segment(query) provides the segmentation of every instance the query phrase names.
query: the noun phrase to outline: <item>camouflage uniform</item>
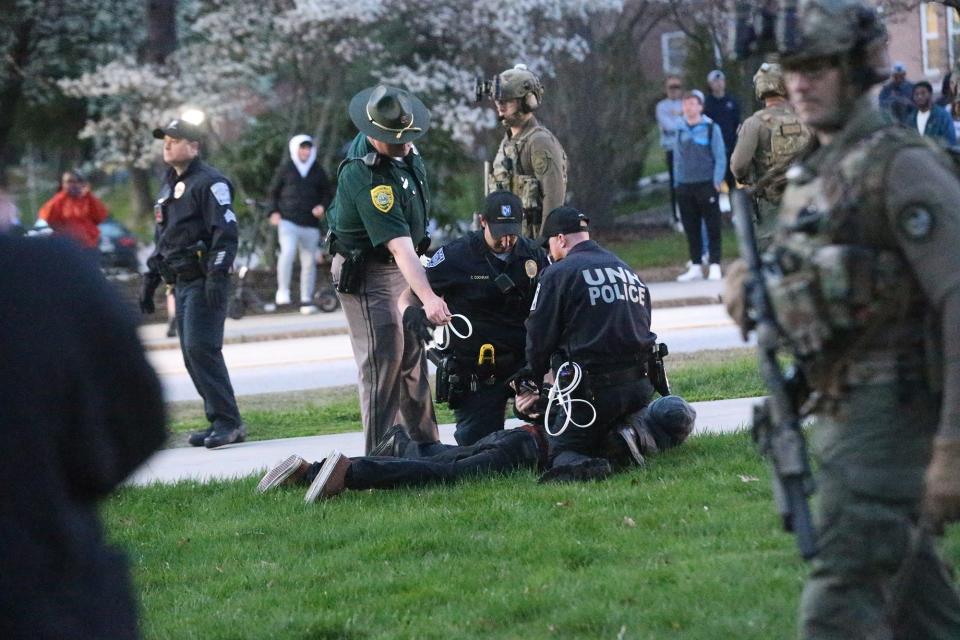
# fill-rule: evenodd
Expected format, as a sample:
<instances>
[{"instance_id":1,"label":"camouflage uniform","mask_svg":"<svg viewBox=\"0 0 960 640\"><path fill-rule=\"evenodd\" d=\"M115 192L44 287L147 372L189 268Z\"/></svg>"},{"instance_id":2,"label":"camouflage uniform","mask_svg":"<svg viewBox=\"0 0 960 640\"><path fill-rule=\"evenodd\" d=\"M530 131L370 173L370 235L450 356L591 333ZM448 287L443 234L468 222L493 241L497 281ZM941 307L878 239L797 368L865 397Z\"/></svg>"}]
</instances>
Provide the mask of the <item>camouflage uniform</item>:
<instances>
[{"instance_id":1,"label":"camouflage uniform","mask_svg":"<svg viewBox=\"0 0 960 640\"><path fill-rule=\"evenodd\" d=\"M785 173L788 166L810 144L811 132L802 123L788 102L764 107L745 120L739 128L737 143L731 156L731 171L740 183L753 187L753 194L758 207L760 229L758 233L760 239L769 238L775 225L776 212L786 185ZM761 99L772 96L785 96L786 92L779 65L764 63L754 78L757 96Z\"/></svg>"},{"instance_id":2,"label":"camouflage uniform","mask_svg":"<svg viewBox=\"0 0 960 640\"><path fill-rule=\"evenodd\" d=\"M802 410L816 417L811 446L818 461L815 515L818 549L799 609L801 637L819 639L960 638L960 598L921 518L924 479L938 431L958 431L953 403L960 383L960 365L942 360L943 353L956 353L960 320L960 216L960 188L950 159L910 130L889 126L865 93L871 81L862 79L864 95L845 114L843 127L826 144L807 153L789 172L773 246L765 254L768 288L778 323L812 391ZM871 43L883 44L883 30L873 11L848 0L825 0L808 4L798 58L784 58L787 67L856 51L858 60L870 60ZM846 50L817 49L818 42Z\"/></svg>"},{"instance_id":3,"label":"camouflage uniform","mask_svg":"<svg viewBox=\"0 0 960 640\"><path fill-rule=\"evenodd\" d=\"M566 194L567 172L567 159L564 149L551 131L539 123L535 116L531 116L517 135L511 135L509 128L499 146L488 181L488 193L498 190L510 190L521 199L524 209L524 235L532 238L538 236L543 221L552 210L564 204ZM511 69L500 74L500 100L515 99L521 100L523 110L528 113L539 107L543 91L536 76L524 69Z\"/></svg>"}]
</instances>

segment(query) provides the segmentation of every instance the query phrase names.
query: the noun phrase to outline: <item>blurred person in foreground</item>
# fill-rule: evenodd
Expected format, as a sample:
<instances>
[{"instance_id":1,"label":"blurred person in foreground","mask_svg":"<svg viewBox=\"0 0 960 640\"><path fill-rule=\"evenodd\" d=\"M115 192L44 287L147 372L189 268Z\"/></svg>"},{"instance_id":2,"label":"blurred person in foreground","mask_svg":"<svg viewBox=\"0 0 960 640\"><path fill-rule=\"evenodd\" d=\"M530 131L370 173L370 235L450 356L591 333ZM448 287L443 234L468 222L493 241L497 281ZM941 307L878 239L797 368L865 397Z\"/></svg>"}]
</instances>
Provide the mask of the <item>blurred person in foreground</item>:
<instances>
[{"instance_id":1,"label":"blurred person in foreground","mask_svg":"<svg viewBox=\"0 0 960 640\"><path fill-rule=\"evenodd\" d=\"M0 235L0 299L16 302L0 305L0 385L5 395L0 407L0 483L4 488L0 505L0 636L6 640L105 638L121 640L138 638L137 609L124 556L106 544L97 506L165 440L165 418L161 386L138 341L136 319L92 263L71 243L58 238L41 240Z\"/></svg>"}]
</instances>

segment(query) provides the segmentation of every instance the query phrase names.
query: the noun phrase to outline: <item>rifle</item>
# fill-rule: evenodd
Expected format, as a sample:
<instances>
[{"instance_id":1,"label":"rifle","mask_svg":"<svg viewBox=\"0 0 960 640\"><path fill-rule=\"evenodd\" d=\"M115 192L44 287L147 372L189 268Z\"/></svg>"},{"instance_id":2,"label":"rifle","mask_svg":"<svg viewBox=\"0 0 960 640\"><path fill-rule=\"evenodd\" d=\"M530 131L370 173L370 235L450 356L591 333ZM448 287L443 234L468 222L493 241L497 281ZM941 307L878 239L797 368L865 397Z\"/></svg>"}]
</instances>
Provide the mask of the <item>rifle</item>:
<instances>
[{"instance_id":1,"label":"rifle","mask_svg":"<svg viewBox=\"0 0 960 640\"><path fill-rule=\"evenodd\" d=\"M816 554L816 536L807 499L813 488L805 441L797 411L796 376L787 377L781 369L777 359L780 331L775 319L763 276L764 266L758 251L753 223L753 203L747 191L738 189L731 192L731 205L740 254L746 260L749 270L746 289L749 316L756 324L760 372L770 392L769 397L754 407L753 422L753 437L761 454L769 459L774 470L773 485L774 497L786 531L794 533L801 556L807 561Z\"/></svg>"}]
</instances>

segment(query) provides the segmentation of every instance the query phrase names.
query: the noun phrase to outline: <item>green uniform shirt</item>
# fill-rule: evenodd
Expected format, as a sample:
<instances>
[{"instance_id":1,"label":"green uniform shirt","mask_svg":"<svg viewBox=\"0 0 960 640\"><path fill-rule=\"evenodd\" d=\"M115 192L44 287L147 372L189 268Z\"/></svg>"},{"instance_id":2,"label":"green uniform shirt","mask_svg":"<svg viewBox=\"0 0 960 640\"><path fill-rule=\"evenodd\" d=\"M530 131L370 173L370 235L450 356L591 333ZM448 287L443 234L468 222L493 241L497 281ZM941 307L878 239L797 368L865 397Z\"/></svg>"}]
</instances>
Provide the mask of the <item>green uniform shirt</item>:
<instances>
[{"instance_id":1,"label":"green uniform shirt","mask_svg":"<svg viewBox=\"0 0 960 640\"><path fill-rule=\"evenodd\" d=\"M344 250L370 250L382 247L393 238L409 236L415 247L425 236L430 203L424 163L415 148L402 161L377 154L362 132L354 140L339 170L336 195L329 214L331 229L336 234L338 247Z\"/></svg>"}]
</instances>

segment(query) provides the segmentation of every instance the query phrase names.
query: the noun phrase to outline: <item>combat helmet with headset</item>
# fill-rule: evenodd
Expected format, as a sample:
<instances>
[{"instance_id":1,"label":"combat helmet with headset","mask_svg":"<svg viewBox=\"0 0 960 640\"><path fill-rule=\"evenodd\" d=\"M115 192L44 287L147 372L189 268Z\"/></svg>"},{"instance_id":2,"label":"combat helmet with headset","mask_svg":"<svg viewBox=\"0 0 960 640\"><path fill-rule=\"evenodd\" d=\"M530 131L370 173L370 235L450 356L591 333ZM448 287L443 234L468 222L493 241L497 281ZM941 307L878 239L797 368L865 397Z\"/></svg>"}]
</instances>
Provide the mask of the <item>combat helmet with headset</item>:
<instances>
[{"instance_id":1,"label":"combat helmet with headset","mask_svg":"<svg viewBox=\"0 0 960 640\"><path fill-rule=\"evenodd\" d=\"M527 113L535 111L542 104L543 94L543 87L538 77L534 74L524 64L519 64L512 68L505 70L494 79L493 98L498 101L504 101L516 99L520 101L521 110Z\"/></svg>"}]
</instances>

